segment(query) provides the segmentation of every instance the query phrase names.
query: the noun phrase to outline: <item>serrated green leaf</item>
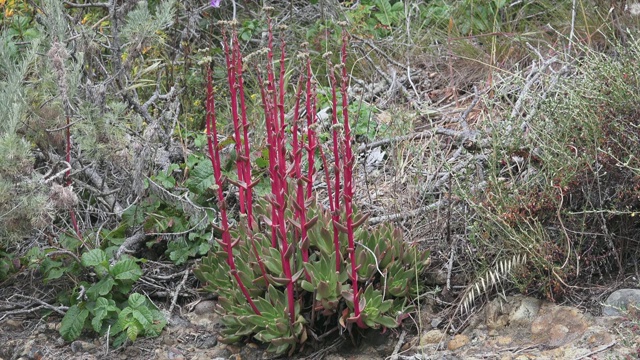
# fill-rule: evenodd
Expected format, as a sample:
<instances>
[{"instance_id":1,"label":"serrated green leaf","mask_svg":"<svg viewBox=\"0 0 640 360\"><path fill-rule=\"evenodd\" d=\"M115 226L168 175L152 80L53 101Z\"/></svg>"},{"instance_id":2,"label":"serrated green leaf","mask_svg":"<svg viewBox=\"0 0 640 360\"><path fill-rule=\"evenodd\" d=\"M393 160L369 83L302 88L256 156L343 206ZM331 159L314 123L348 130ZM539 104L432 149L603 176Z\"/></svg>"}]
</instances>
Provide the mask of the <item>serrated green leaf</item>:
<instances>
[{"instance_id":1,"label":"serrated green leaf","mask_svg":"<svg viewBox=\"0 0 640 360\"><path fill-rule=\"evenodd\" d=\"M61 277L65 273L67 269L65 266L65 268L53 267L55 268L51 268L48 272L46 272L45 282L51 280L57 279Z\"/></svg>"},{"instance_id":2,"label":"serrated green leaf","mask_svg":"<svg viewBox=\"0 0 640 360\"><path fill-rule=\"evenodd\" d=\"M61 336L67 341L72 341L78 338L83 330L85 321L88 315L89 315L89 311L85 309L81 309L76 305L72 305L67 311L61 322L60 331Z\"/></svg>"},{"instance_id":3,"label":"serrated green leaf","mask_svg":"<svg viewBox=\"0 0 640 360\"><path fill-rule=\"evenodd\" d=\"M121 280L126 280L137 281L143 274L141 269L135 261L131 259L120 259L110 270L111 275L116 279Z\"/></svg>"},{"instance_id":4,"label":"serrated green leaf","mask_svg":"<svg viewBox=\"0 0 640 360\"><path fill-rule=\"evenodd\" d=\"M191 170L189 178L185 183L185 185L188 189L197 194L204 194L206 190L215 185L215 180L213 174L213 170L210 162L205 161L201 161Z\"/></svg>"},{"instance_id":5,"label":"serrated green leaf","mask_svg":"<svg viewBox=\"0 0 640 360\"><path fill-rule=\"evenodd\" d=\"M132 317L137 320L137 321L142 327L142 329L144 329L148 326L149 326L153 318L151 312L148 308L144 307L139 307L132 312Z\"/></svg>"},{"instance_id":6,"label":"serrated green leaf","mask_svg":"<svg viewBox=\"0 0 640 360\"><path fill-rule=\"evenodd\" d=\"M107 276L99 281L99 282L92 285L86 292L87 296L92 299L96 299L100 296L106 295L111 292L112 289L115 284L115 280L111 277Z\"/></svg>"},{"instance_id":7,"label":"serrated green leaf","mask_svg":"<svg viewBox=\"0 0 640 360\"><path fill-rule=\"evenodd\" d=\"M144 305L146 301L146 297L145 296L138 293L133 293L129 296L128 303L131 308L138 308Z\"/></svg>"},{"instance_id":8,"label":"serrated green leaf","mask_svg":"<svg viewBox=\"0 0 640 360\"><path fill-rule=\"evenodd\" d=\"M129 323L126 329L127 338L132 341L135 341L143 329L143 327L135 321Z\"/></svg>"},{"instance_id":9,"label":"serrated green leaf","mask_svg":"<svg viewBox=\"0 0 640 360\"><path fill-rule=\"evenodd\" d=\"M105 318L106 318L108 314L107 307L99 307L97 308L96 308L93 315L93 319L91 320L91 324L94 330L94 331L99 333L102 327L102 323ZM102 298L99 299L104 299L106 302L106 299Z\"/></svg>"},{"instance_id":10,"label":"serrated green leaf","mask_svg":"<svg viewBox=\"0 0 640 360\"><path fill-rule=\"evenodd\" d=\"M101 249L93 249L84 253L82 256L82 265L86 267L102 265L105 266L108 264L107 259L105 252Z\"/></svg>"},{"instance_id":11,"label":"serrated green leaf","mask_svg":"<svg viewBox=\"0 0 640 360\"><path fill-rule=\"evenodd\" d=\"M113 347L119 347L125 342L127 338L126 333L122 333L116 337L113 342ZM119 333L123 330L121 329L120 329ZM113 331L113 328L112 329Z\"/></svg>"}]
</instances>

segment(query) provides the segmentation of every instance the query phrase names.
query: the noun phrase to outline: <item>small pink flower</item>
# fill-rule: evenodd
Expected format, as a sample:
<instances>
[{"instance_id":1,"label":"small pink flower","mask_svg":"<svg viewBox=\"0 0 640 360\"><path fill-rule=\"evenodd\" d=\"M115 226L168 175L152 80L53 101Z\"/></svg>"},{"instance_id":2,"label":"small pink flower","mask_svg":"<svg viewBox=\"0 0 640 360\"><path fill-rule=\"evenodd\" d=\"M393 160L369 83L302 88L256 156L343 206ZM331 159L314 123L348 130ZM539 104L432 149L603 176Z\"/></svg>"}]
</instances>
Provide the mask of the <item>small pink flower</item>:
<instances>
[{"instance_id":1,"label":"small pink flower","mask_svg":"<svg viewBox=\"0 0 640 360\"><path fill-rule=\"evenodd\" d=\"M221 0L211 0L210 3L211 6L217 8L221 5L220 4Z\"/></svg>"}]
</instances>

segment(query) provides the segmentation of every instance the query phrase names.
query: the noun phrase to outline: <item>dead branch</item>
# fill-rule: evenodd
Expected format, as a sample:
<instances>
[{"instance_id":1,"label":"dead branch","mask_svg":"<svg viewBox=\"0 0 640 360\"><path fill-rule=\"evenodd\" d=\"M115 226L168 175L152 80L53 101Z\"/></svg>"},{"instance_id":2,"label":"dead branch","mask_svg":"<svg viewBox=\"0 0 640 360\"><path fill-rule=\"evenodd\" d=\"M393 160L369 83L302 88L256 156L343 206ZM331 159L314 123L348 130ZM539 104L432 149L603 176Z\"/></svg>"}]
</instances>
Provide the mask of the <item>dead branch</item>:
<instances>
[{"instance_id":1,"label":"dead branch","mask_svg":"<svg viewBox=\"0 0 640 360\"><path fill-rule=\"evenodd\" d=\"M122 245L119 247L114 256L114 261L116 261L125 253L132 253L136 251L140 246L145 239L146 235L140 228L135 234L125 239Z\"/></svg>"},{"instance_id":2,"label":"dead branch","mask_svg":"<svg viewBox=\"0 0 640 360\"><path fill-rule=\"evenodd\" d=\"M448 204L448 199L442 199L432 204L425 206L419 208L411 211L405 212L374 217L368 219L368 223L371 225L375 225L384 222L403 220L414 217L418 216L426 212L438 209Z\"/></svg>"}]
</instances>

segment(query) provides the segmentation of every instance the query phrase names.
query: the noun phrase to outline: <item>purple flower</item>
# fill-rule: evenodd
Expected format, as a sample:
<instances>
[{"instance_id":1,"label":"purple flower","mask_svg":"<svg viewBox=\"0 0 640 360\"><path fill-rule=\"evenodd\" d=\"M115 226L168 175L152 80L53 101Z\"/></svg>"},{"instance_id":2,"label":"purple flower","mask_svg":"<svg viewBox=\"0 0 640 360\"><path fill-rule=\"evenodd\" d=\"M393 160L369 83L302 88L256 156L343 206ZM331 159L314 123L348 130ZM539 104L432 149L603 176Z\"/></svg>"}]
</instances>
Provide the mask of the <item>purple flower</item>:
<instances>
[{"instance_id":1,"label":"purple flower","mask_svg":"<svg viewBox=\"0 0 640 360\"><path fill-rule=\"evenodd\" d=\"M221 0L211 0L210 3L211 6L217 8L221 5L220 4Z\"/></svg>"}]
</instances>

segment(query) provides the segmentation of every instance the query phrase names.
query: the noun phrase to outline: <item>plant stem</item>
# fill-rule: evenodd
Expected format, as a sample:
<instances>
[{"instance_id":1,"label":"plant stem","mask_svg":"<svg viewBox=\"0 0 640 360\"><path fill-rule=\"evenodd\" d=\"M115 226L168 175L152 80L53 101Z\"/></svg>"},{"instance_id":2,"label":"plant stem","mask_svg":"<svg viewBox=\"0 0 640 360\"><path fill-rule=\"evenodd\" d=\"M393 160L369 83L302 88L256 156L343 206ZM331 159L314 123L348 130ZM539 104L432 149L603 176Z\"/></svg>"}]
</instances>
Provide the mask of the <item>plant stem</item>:
<instances>
[{"instance_id":1,"label":"plant stem","mask_svg":"<svg viewBox=\"0 0 640 360\"><path fill-rule=\"evenodd\" d=\"M317 145L317 136L315 131L316 117L316 98L315 89L312 83L311 62L308 52L306 58L306 99L305 103L306 107L307 127L307 137L308 145L307 149L308 169L307 180L306 199L310 199L312 196L313 180L315 173L315 153Z\"/></svg>"},{"instance_id":2,"label":"plant stem","mask_svg":"<svg viewBox=\"0 0 640 360\"><path fill-rule=\"evenodd\" d=\"M334 245L336 252L336 271L340 272L340 267L342 256L340 252L339 233L340 232L336 224L340 221L340 216L339 212L340 206L340 185L341 187L340 176L341 172L340 165L338 130L339 125L337 119L337 87L333 66L327 53L327 63L332 95L332 135L334 162L334 196L333 201L334 203L332 211L333 235ZM329 178L327 178L327 182L330 182Z\"/></svg>"},{"instance_id":3,"label":"plant stem","mask_svg":"<svg viewBox=\"0 0 640 360\"><path fill-rule=\"evenodd\" d=\"M351 134L349 121L348 100L348 95L347 91L348 85L348 76L346 67L348 35L343 29L341 55L341 80L342 110L343 120L345 160L343 163L344 177L344 200L346 224L348 241L348 249L351 266L351 277L354 296L354 313L357 325L363 328L367 328L360 317L360 308L358 284L357 264L355 248L353 220L353 206L352 206L354 190L353 181L353 174L354 158L351 143Z\"/></svg>"},{"instance_id":4,"label":"plant stem","mask_svg":"<svg viewBox=\"0 0 640 360\"><path fill-rule=\"evenodd\" d=\"M217 194L221 219L222 237L223 242L227 256L227 263L230 269L230 273L234 277L244 296L251 307L257 315L262 315L254 303L246 287L239 276L236 268L233 253L233 244L229 230L228 218L226 208L226 203L222 189L223 182L222 181L219 147L217 136L217 125L215 113L215 104L213 92L213 83L212 79L211 68L207 68L207 88L206 111L206 124L208 151L214 171L214 177L217 187Z\"/></svg>"},{"instance_id":5,"label":"plant stem","mask_svg":"<svg viewBox=\"0 0 640 360\"><path fill-rule=\"evenodd\" d=\"M234 27L233 38L233 50L236 60L235 67L237 80L238 90L240 98L240 108L244 145L244 151L242 155L238 154L238 159L241 159L244 163L244 174L243 178L246 184L245 194L246 208L246 213L248 220L249 228L254 229L256 224L253 215L253 200L252 189L253 185L252 180L250 150L250 143L248 135L248 130L249 126L247 116L244 88L243 71L243 62L242 55L240 51L237 33L237 29Z\"/></svg>"},{"instance_id":6,"label":"plant stem","mask_svg":"<svg viewBox=\"0 0 640 360\"><path fill-rule=\"evenodd\" d=\"M293 177L296 189L296 206L294 206L295 217L300 227L295 230L296 234L295 238L299 240L298 244L302 255L302 261L306 264L309 260L309 240L307 234L306 213L305 182L302 173L302 167L301 163L302 157L302 151L304 147L304 141L299 138L299 127L298 127L300 103L302 92L302 82L303 78L300 78L298 84L295 97L296 99L292 124L292 139L293 167L291 172ZM307 279L310 281L310 275L305 271Z\"/></svg>"},{"instance_id":7,"label":"plant stem","mask_svg":"<svg viewBox=\"0 0 640 360\"><path fill-rule=\"evenodd\" d=\"M234 127L234 140L237 159L236 164L238 178L239 204L239 212L246 215L245 187L241 186L247 182L244 178L245 172L245 163L243 155L242 139L240 131L240 121L238 111L238 87L236 83L236 53L233 49L235 45L229 46L225 28L223 28L223 45L227 67L227 80L229 85L231 108L231 115ZM232 37L232 43L236 40Z\"/></svg>"}]
</instances>

